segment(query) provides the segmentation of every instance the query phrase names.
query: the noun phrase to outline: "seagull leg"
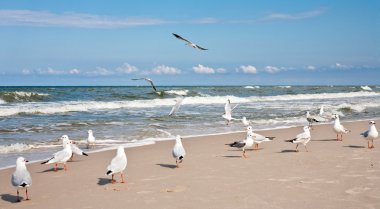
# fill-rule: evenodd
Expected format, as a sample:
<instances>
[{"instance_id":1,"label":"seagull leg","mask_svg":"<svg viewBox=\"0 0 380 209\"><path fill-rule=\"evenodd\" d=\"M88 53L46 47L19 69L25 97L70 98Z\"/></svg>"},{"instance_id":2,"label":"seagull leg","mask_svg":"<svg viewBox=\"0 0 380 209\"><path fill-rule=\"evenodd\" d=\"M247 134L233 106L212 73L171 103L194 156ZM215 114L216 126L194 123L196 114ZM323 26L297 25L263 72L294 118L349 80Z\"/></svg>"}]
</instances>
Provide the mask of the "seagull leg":
<instances>
[{"instance_id":1,"label":"seagull leg","mask_svg":"<svg viewBox=\"0 0 380 209\"><path fill-rule=\"evenodd\" d=\"M73 161L73 155L75 154L72 154L70 158L70 161Z\"/></svg>"},{"instance_id":2,"label":"seagull leg","mask_svg":"<svg viewBox=\"0 0 380 209\"><path fill-rule=\"evenodd\" d=\"M177 159L176 160L176 167L179 168L179 163Z\"/></svg>"},{"instance_id":3,"label":"seagull leg","mask_svg":"<svg viewBox=\"0 0 380 209\"><path fill-rule=\"evenodd\" d=\"M336 139L338 142L339 140L339 134L337 134Z\"/></svg>"},{"instance_id":4,"label":"seagull leg","mask_svg":"<svg viewBox=\"0 0 380 209\"><path fill-rule=\"evenodd\" d=\"M307 153L308 151L307 146L305 144L305 149Z\"/></svg>"},{"instance_id":5,"label":"seagull leg","mask_svg":"<svg viewBox=\"0 0 380 209\"><path fill-rule=\"evenodd\" d=\"M67 171L68 169L67 165L66 164L65 162L64 166L64 170Z\"/></svg>"},{"instance_id":6,"label":"seagull leg","mask_svg":"<svg viewBox=\"0 0 380 209\"><path fill-rule=\"evenodd\" d=\"M370 149L370 143L368 139L367 144L368 149Z\"/></svg>"},{"instance_id":7,"label":"seagull leg","mask_svg":"<svg viewBox=\"0 0 380 209\"><path fill-rule=\"evenodd\" d=\"M296 147L296 152L298 152L298 145L300 144L297 144Z\"/></svg>"},{"instance_id":8,"label":"seagull leg","mask_svg":"<svg viewBox=\"0 0 380 209\"><path fill-rule=\"evenodd\" d=\"M371 140L372 142L371 148L375 148L374 145L373 139Z\"/></svg>"},{"instance_id":9,"label":"seagull leg","mask_svg":"<svg viewBox=\"0 0 380 209\"><path fill-rule=\"evenodd\" d=\"M19 195L19 190L17 188L17 201L15 202L21 202Z\"/></svg>"},{"instance_id":10,"label":"seagull leg","mask_svg":"<svg viewBox=\"0 0 380 209\"><path fill-rule=\"evenodd\" d=\"M28 196L28 191L26 187L26 200L30 200Z\"/></svg>"},{"instance_id":11,"label":"seagull leg","mask_svg":"<svg viewBox=\"0 0 380 209\"><path fill-rule=\"evenodd\" d=\"M246 158L247 158L246 154L245 153L245 149L243 149L243 157Z\"/></svg>"},{"instance_id":12,"label":"seagull leg","mask_svg":"<svg viewBox=\"0 0 380 209\"><path fill-rule=\"evenodd\" d=\"M124 177L122 172L121 174L121 179L122 179L121 183L126 183L124 181Z\"/></svg>"},{"instance_id":13,"label":"seagull leg","mask_svg":"<svg viewBox=\"0 0 380 209\"><path fill-rule=\"evenodd\" d=\"M114 174L112 174L112 178L111 182L113 185L115 181L114 180Z\"/></svg>"},{"instance_id":14,"label":"seagull leg","mask_svg":"<svg viewBox=\"0 0 380 209\"><path fill-rule=\"evenodd\" d=\"M340 141L343 141L343 133L341 133L341 136Z\"/></svg>"},{"instance_id":15,"label":"seagull leg","mask_svg":"<svg viewBox=\"0 0 380 209\"><path fill-rule=\"evenodd\" d=\"M57 162L54 167L54 171L57 172L57 171L58 167L57 169L58 165Z\"/></svg>"}]
</instances>

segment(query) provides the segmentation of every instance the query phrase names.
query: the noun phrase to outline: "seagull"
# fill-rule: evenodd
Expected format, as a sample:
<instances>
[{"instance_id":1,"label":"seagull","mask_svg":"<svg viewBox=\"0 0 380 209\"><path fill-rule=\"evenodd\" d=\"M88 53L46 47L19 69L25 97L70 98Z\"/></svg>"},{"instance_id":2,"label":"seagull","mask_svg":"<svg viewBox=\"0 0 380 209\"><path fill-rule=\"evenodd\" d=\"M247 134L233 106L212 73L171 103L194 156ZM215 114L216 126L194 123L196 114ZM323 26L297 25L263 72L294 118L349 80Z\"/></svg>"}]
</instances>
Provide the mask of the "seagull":
<instances>
[{"instance_id":1,"label":"seagull","mask_svg":"<svg viewBox=\"0 0 380 209\"><path fill-rule=\"evenodd\" d=\"M247 133L251 133L253 137L254 143L254 149L252 150L258 150L258 148L259 144L263 142L271 141L276 137L267 137L253 132L253 130L251 126L248 126L247 129Z\"/></svg>"},{"instance_id":2,"label":"seagull","mask_svg":"<svg viewBox=\"0 0 380 209\"><path fill-rule=\"evenodd\" d=\"M375 126L375 121L370 121L369 124L369 129L366 131L362 133L359 134L362 135L368 142L368 149L374 148L374 145L373 140L377 138L378 136L378 132ZM370 145L370 140L372 143L371 147Z\"/></svg>"},{"instance_id":3,"label":"seagull","mask_svg":"<svg viewBox=\"0 0 380 209\"><path fill-rule=\"evenodd\" d=\"M343 139L343 133L347 133L351 131L347 129L342 125L341 125L340 121L339 116L338 114L334 114L335 121L334 122L333 129L334 131L337 135L337 141L342 141ZM340 140L338 137L339 133L340 135Z\"/></svg>"},{"instance_id":4,"label":"seagull","mask_svg":"<svg viewBox=\"0 0 380 209\"><path fill-rule=\"evenodd\" d=\"M182 139L178 134L176 137L176 142L172 150L172 155L176 160L176 164L177 168L179 168L179 164L182 163L184 156L185 158L186 153L184 147L183 147L181 139Z\"/></svg>"},{"instance_id":5,"label":"seagull","mask_svg":"<svg viewBox=\"0 0 380 209\"><path fill-rule=\"evenodd\" d=\"M91 145L94 146L95 144L95 140L96 140L93 134L93 131L92 130L88 130L87 146L87 149L89 149Z\"/></svg>"},{"instance_id":6,"label":"seagull","mask_svg":"<svg viewBox=\"0 0 380 209\"><path fill-rule=\"evenodd\" d=\"M176 104L173 106L169 114L169 116L173 115L176 111L178 111L180 107L182 104L184 97L179 97L175 99Z\"/></svg>"},{"instance_id":7,"label":"seagull","mask_svg":"<svg viewBox=\"0 0 380 209\"><path fill-rule=\"evenodd\" d=\"M17 202L19 202L21 201L19 195L19 189L21 189L25 188L26 198L26 200L30 200L28 196L28 192L27 188L31 186L32 184L32 179L26 167L26 162L29 162L22 157L18 157L16 161L16 169L12 176L11 181L13 186L16 187L17 191Z\"/></svg>"},{"instance_id":8,"label":"seagull","mask_svg":"<svg viewBox=\"0 0 380 209\"><path fill-rule=\"evenodd\" d=\"M242 157L247 158L246 154L245 153L245 149L252 147L254 143L253 134L249 132L247 132L247 134L246 139L238 141L234 141L233 143L227 144L225 145L230 145L228 146L233 147L242 148L243 152Z\"/></svg>"},{"instance_id":9,"label":"seagull","mask_svg":"<svg viewBox=\"0 0 380 209\"><path fill-rule=\"evenodd\" d=\"M121 183L124 183L124 179L123 172L125 169L127 165L127 158L123 146L119 146L117 150L117 152L116 156L112 159L111 163L107 166L107 171L106 175L112 175L112 181L111 179L112 185L115 181L114 180L114 174L120 173L121 175L121 179L122 179Z\"/></svg>"},{"instance_id":10,"label":"seagull","mask_svg":"<svg viewBox=\"0 0 380 209\"><path fill-rule=\"evenodd\" d=\"M185 45L191 46L189 47L197 48L201 50L209 50L207 49L206 49L195 44L180 36L178 34L172 33L175 37L188 43Z\"/></svg>"},{"instance_id":11,"label":"seagull","mask_svg":"<svg viewBox=\"0 0 380 209\"><path fill-rule=\"evenodd\" d=\"M301 142L304 146L306 151L308 152L306 145L311 139L310 128L309 126L304 126L303 129L305 131L299 134L293 139L289 140L284 140L287 142L297 143L296 148L296 152L298 152L298 146Z\"/></svg>"},{"instance_id":12,"label":"seagull","mask_svg":"<svg viewBox=\"0 0 380 209\"><path fill-rule=\"evenodd\" d=\"M327 120L329 120L333 119L333 114L329 112L325 112L324 109L324 105L321 105L320 109L319 116Z\"/></svg>"},{"instance_id":13,"label":"seagull","mask_svg":"<svg viewBox=\"0 0 380 209\"><path fill-rule=\"evenodd\" d=\"M308 110L306 113L306 118L309 123L309 126L312 127L312 123L316 122L320 122L320 121L316 119L317 118L311 116Z\"/></svg>"},{"instance_id":14,"label":"seagull","mask_svg":"<svg viewBox=\"0 0 380 209\"><path fill-rule=\"evenodd\" d=\"M73 157L74 154L79 155L89 156L88 155L88 154L84 152L73 142L70 144L72 150L72 154L70 158L70 161L72 161Z\"/></svg>"},{"instance_id":15,"label":"seagull","mask_svg":"<svg viewBox=\"0 0 380 209\"><path fill-rule=\"evenodd\" d=\"M62 163L64 165L64 169L65 171L67 170L67 166L66 163L70 158L72 155L72 151L71 146L72 142L69 139L67 135L63 135L61 138L63 143L64 149L55 153L53 156L53 157L46 161L41 163L42 164L48 164L55 163L54 170L54 171L58 171L57 170L58 163Z\"/></svg>"},{"instance_id":16,"label":"seagull","mask_svg":"<svg viewBox=\"0 0 380 209\"><path fill-rule=\"evenodd\" d=\"M235 105L234 108L231 108L231 104L229 99L228 99L225 105L225 113L221 116L226 119L226 125L229 125L230 121L233 120L235 119L233 118L232 117L232 111L239 105Z\"/></svg>"},{"instance_id":17,"label":"seagull","mask_svg":"<svg viewBox=\"0 0 380 209\"><path fill-rule=\"evenodd\" d=\"M242 118L242 122L244 126L249 126L251 122L249 119L248 121L244 115Z\"/></svg>"},{"instance_id":18,"label":"seagull","mask_svg":"<svg viewBox=\"0 0 380 209\"><path fill-rule=\"evenodd\" d=\"M154 91L154 92L158 93L156 88L153 82L150 78L133 78L130 80L144 80L148 82L149 82L152 87Z\"/></svg>"}]
</instances>

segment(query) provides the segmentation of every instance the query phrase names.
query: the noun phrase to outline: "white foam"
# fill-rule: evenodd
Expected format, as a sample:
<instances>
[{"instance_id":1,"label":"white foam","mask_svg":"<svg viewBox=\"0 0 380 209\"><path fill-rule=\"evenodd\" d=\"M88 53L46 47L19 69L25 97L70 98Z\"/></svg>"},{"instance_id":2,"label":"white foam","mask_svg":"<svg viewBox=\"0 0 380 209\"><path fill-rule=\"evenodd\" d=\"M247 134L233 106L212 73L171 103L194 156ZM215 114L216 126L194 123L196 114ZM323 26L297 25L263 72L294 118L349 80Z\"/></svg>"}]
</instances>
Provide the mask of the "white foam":
<instances>
[{"instance_id":1,"label":"white foam","mask_svg":"<svg viewBox=\"0 0 380 209\"><path fill-rule=\"evenodd\" d=\"M183 90L173 90L165 91L165 93L173 95L186 96L188 94L189 90L185 90L187 89Z\"/></svg>"},{"instance_id":2,"label":"white foam","mask_svg":"<svg viewBox=\"0 0 380 209\"><path fill-rule=\"evenodd\" d=\"M291 86L277 86L280 88L288 88L286 89L293 87Z\"/></svg>"},{"instance_id":3,"label":"white foam","mask_svg":"<svg viewBox=\"0 0 380 209\"><path fill-rule=\"evenodd\" d=\"M5 104L6 102L4 100L0 99L0 104Z\"/></svg>"},{"instance_id":4,"label":"white foam","mask_svg":"<svg viewBox=\"0 0 380 209\"><path fill-rule=\"evenodd\" d=\"M368 86L361 86L361 89L368 91L372 91L372 88Z\"/></svg>"},{"instance_id":5,"label":"white foam","mask_svg":"<svg viewBox=\"0 0 380 209\"><path fill-rule=\"evenodd\" d=\"M34 146L33 145L29 145L22 143L15 143L17 144L5 145L0 145L0 153L4 154L8 153L17 152L22 152L34 148Z\"/></svg>"},{"instance_id":6,"label":"white foam","mask_svg":"<svg viewBox=\"0 0 380 209\"><path fill-rule=\"evenodd\" d=\"M243 88L250 89L258 89L261 87L259 86L246 86Z\"/></svg>"}]
</instances>

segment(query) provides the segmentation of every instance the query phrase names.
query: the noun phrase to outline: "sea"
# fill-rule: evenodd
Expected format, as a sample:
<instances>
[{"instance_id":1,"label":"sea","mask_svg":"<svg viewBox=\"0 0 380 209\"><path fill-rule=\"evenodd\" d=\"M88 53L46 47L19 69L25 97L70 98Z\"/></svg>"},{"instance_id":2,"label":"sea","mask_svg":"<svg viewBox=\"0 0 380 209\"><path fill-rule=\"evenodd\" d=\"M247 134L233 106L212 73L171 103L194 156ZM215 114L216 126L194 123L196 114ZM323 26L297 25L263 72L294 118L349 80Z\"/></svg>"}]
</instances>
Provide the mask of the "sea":
<instances>
[{"instance_id":1,"label":"sea","mask_svg":"<svg viewBox=\"0 0 380 209\"><path fill-rule=\"evenodd\" d=\"M172 140L177 135L185 136L208 135L241 131L245 128L241 121L237 120L227 125L222 117L225 104L229 99L233 107L237 105L231 114L235 118L240 119L244 116L248 119L255 130L273 129L306 125L306 111L310 111L311 115L317 115L322 104L325 112L338 113L343 121L370 120L380 118L380 86L252 86L158 86L158 93L153 91L150 86L91 86L69 87L54 86L42 87L0 87L0 168L6 168L14 165L17 157L23 156L32 162L49 158L55 152L63 148L59 139L62 135L68 135L70 139L75 140L84 151L93 152L111 149L120 144L129 147L149 145L161 140ZM97 141L96 146L90 150L86 149L87 130L92 130ZM175 114L169 116L170 111L179 98L183 98L182 104Z\"/></svg>"}]
</instances>

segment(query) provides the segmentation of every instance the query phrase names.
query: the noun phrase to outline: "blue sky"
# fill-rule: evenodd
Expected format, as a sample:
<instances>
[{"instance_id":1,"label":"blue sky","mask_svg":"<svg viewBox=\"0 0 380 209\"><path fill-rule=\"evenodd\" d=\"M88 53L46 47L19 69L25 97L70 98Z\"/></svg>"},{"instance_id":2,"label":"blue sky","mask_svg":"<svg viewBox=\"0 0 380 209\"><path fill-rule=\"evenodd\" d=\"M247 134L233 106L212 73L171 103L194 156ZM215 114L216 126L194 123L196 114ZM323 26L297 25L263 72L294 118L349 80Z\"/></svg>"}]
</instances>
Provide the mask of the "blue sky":
<instances>
[{"instance_id":1,"label":"blue sky","mask_svg":"<svg viewBox=\"0 0 380 209\"><path fill-rule=\"evenodd\" d=\"M98 1L94 0L80 1L54 1L32 0L24 1L2 0L0 6L0 85L138 85L130 78L141 77L150 77L159 85L307 85L322 84L333 85L356 84L361 85L380 84L380 12L380 0L368 1L346 0L336 1L298 1L210 0L183 1L179 0L147 1ZM188 47L185 43L173 37L171 33L176 33L209 50L202 51Z\"/></svg>"}]
</instances>

